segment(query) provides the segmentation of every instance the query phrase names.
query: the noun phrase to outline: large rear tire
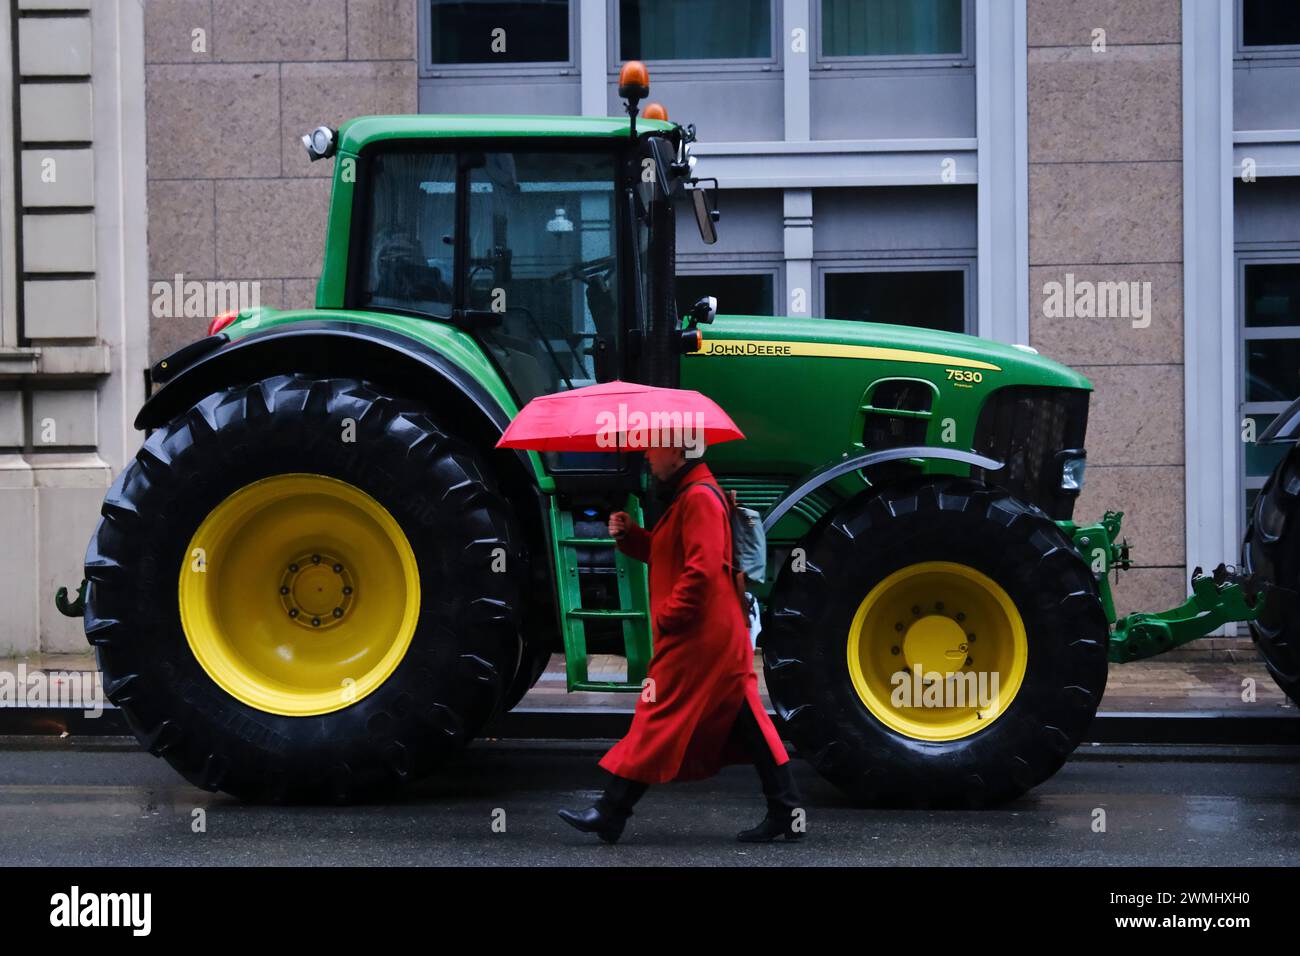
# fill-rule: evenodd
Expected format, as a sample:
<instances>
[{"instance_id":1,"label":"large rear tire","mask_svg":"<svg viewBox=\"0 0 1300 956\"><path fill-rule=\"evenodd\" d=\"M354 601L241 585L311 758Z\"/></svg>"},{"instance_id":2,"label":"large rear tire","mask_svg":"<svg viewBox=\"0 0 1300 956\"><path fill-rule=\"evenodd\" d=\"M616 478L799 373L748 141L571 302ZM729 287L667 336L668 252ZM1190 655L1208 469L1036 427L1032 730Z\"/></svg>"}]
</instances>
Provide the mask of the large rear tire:
<instances>
[{"instance_id":1,"label":"large rear tire","mask_svg":"<svg viewBox=\"0 0 1300 956\"><path fill-rule=\"evenodd\" d=\"M1273 471L1255 502L1251 519L1243 544L1242 564L1247 573L1255 574L1275 587L1267 593L1259 618L1251 623L1252 636L1272 676L1291 700L1300 705L1300 516L1300 447L1292 449Z\"/></svg>"},{"instance_id":2,"label":"large rear tire","mask_svg":"<svg viewBox=\"0 0 1300 956\"><path fill-rule=\"evenodd\" d=\"M823 775L861 803L909 806L984 806L1016 797L1054 774L1080 742L1094 716L1106 682L1108 627L1091 569L1049 517L1003 492L970 480L942 477L899 484L850 503L796 550L777 576L764 641L764 664L770 696L799 751Z\"/></svg>"},{"instance_id":3,"label":"large rear tire","mask_svg":"<svg viewBox=\"0 0 1300 956\"><path fill-rule=\"evenodd\" d=\"M520 664L513 681L507 692L502 709L507 712L512 711L538 682L550 661L552 655L551 644L546 633L529 634L530 629L526 622L524 644ZM537 626L536 631L543 630Z\"/></svg>"},{"instance_id":4,"label":"large rear tire","mask_svg":"<svg viewBox=\"0 0 1300 956\"><path fill-rule=\"evenodd\" d=\"M449 753L468 742L497 710L520 663L521 584L527 577L521 535L482 462L465 443L439 429L420 406L386 396L355 380L280 376L211 394L151 436L108 493L87 559L87 638L96 648L109 699L120 707L140 741L197 786L257 801L353 801L375 798L428 773Z\"/></svg>"}]
</instances>

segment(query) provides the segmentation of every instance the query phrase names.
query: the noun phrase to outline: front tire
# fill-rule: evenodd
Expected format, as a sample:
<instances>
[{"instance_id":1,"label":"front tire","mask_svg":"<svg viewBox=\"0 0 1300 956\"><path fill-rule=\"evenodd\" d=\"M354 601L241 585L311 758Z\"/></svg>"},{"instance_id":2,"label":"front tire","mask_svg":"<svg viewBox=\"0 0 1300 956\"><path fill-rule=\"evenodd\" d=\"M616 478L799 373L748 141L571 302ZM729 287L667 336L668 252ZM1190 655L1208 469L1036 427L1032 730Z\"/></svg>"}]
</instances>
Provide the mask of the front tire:
<instances>
[{"instance_id":1,"label":"front tire","mask_svg":"<svg viewBox=\"0 0 1300 956\"><path fill-rule=\"evenodd\" d=\"M481 462L465 443L439 429L419 406L386 396L355 380L281 376L211 394L150 437L110 490L87 555L87 637L96 650L109 698L120 707L141 743L199 787L257 801L356 801L380 796L424 775L475 735L498 708L519 664L522 587L528 575L519 530Z\"/></svg>"},{"instance_id":2,"label":"front tire","mask_svg":"<svg viewBox=\"0 0 1300 956\"><path fill-rule=\"evenodd\" d=\"M1250 624L1252 636L1271 675L1291 700L1300 706L1300 599L1300 485L1300 449L1292 449L1273 471L1255 502L1251 520L1243 544L1243 566L1248 574L1257 574L1275 588L1267 594L1259 617Z\"/></svg>"},{"instance_id":3,"label":"front tire","mask_svg":"<svg viewBox=\"0 0 1300 956\"><path fill-rule=\"evenodd\" d=\"M764 632L764 664L770 696L797 747L819 772L860 803L913 806L983 806L1015 798L1055 773L1087 732L1106 685L1108 626L1091 569L1048 516L1006 493L966 479L941 477L891 486L849 504L823 526L781 570L772 595L769 625Z\"/></svg>"}]
</instances>

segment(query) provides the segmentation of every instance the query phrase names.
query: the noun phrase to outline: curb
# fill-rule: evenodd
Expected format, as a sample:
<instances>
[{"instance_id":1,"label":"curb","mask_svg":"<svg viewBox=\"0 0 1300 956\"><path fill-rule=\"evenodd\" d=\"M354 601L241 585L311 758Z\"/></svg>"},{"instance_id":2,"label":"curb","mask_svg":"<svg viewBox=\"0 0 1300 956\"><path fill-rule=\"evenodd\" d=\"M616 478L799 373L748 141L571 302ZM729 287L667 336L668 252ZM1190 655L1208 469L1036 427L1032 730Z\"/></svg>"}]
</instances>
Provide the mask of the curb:
<instances>
[{"instance_id":1,"label":"curb","mask_svg":"<svg viewBox=\"0 0 1300 956\"><path fill-rule=\"evenodd\" d=\"M1300 715L1249 715L1234 711L1191 711L1187 712L1104 712L1097 715L1081 743L1095 744L1195 745L1200 746L1300 745ZM519 708L495 719L477 736L481 739L560 740L616 740L625 734L632 718L632 710L572 707L568 708ZM122 712L110 704L99 717L88 717L82 709L61 707L37 708L0 708L0 736L39 737L133 737Z\"/></svg>"}]
</instances>

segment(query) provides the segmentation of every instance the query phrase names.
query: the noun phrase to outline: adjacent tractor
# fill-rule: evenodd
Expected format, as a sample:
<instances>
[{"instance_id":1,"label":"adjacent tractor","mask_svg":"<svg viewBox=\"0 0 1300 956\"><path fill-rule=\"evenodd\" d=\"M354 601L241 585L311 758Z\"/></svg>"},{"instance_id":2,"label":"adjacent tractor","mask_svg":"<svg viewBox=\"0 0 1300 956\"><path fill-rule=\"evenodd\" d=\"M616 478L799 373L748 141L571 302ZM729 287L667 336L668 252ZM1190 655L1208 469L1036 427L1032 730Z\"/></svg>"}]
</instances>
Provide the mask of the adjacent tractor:
<instances>
[{"instance_id":1,"label":"adjacent tractor","mask_svg":"<svg viewBox=\"0 0 1300 956\"><path fill-rule=\"evenodd\" d=\"M1129 565L1118 512L1081 524L1073 512L1084 478L1089 381L1029 348L900 325L716 314L712 301L680 305L674 297L676 211L695 216L705 242L716 239L716 185L693 176L693 131L647 106L645 69L630 63L619 80L627 117L369 116L304 137L313 159L334 161L332 198L315 309L244 311L214 319L208 335L158 362L136 426L149 435L109 492L86 556L83 600L64 607L83 616L108 692L144 746L198 786L258 801L365 801L425 775L523 697L555 652L563 651L569 691L640 691L652 650L645 569L615 551L603 528L612 508L653 517L640 454L521 453L493 447L513 415L534 396L612 379L700 389L729 411L748 438L709 451L710 466L741 503L763 512L771 550L760 644L770 698L798 754L859 802L913 805L986 805L1015 797L1054 774L1087 732L1105 688L1108 663L1144 657L1261 613L1262 596L1228 570L1193 580L1193 596L1179 609L1116 620L1108 575ZM1266 492L1248 558L1275 577L1300 574L1300 532L1288 524L1300 486L1295 456ZM1262 649L1290 694L1298 693L1294 616L1259 619ZM590 653L621 653L628 665L621 681L589 673Z\"/></svg>"}]
</instances>

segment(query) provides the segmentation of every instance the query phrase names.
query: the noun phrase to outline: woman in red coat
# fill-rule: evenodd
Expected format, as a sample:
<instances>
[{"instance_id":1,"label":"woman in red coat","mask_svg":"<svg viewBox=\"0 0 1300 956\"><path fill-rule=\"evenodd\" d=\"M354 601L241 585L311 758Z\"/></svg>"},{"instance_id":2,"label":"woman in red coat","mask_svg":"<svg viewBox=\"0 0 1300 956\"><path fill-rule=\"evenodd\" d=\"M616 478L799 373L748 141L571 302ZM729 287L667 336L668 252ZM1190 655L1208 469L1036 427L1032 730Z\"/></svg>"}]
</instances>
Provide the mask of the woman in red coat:
<instances>
[{"instance_id":1,"label":"woman in red coat","mask_svg":"<svg viewBox=\"0 0 1300 956\"><path fill-rule=\"evenodd\" d=\"M759 697L748 624L727 569L732 559L729 517L713 474L703 461L687 461L682 448L650 448L646 457L670 504L650 532L632 523L625 511L610 515L609 528L621 551L649 564L650 604L654 642L646 687L637 703L630 730L598 763L614 776L602 797L591 808L579 812L561 810L560 817L583 832L595 832L606 842L616 842L635 803L651 784L710 777L726 764L754 762L767 800L767 814L760 825L737 835L742 842L768 842L780 834L796 840L803 832L799 798L786 751Z\"/></svg>"}]
</instances>

